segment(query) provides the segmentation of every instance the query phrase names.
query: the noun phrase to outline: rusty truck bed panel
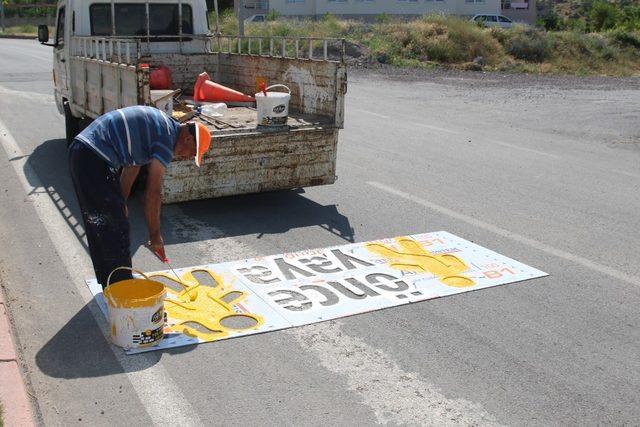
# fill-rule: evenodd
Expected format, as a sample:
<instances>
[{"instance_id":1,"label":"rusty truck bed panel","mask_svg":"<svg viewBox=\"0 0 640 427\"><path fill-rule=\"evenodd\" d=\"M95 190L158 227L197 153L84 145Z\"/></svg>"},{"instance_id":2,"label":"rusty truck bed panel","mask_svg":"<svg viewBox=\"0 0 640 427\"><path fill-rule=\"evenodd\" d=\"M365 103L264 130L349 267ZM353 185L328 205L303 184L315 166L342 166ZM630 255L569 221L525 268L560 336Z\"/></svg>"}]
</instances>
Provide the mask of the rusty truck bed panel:
<instances>
[{"instance_id":1,"label":"rusty truck bed panel","mask_svg":"<svg viewBox=\"0 0 640 427\"><path fill-rule=\"evenodd\" d=\"M165 174L163 197L163 202L168 203L277 190L317 185L332 184L336 180L335 172L338 129L290 130L284 138L282 133L257 133L252 134L217 136L213 133L212 148L205 156L202 167L196 170L192 161L175 161L170 164Z\"/></svg>"}]
</instances>

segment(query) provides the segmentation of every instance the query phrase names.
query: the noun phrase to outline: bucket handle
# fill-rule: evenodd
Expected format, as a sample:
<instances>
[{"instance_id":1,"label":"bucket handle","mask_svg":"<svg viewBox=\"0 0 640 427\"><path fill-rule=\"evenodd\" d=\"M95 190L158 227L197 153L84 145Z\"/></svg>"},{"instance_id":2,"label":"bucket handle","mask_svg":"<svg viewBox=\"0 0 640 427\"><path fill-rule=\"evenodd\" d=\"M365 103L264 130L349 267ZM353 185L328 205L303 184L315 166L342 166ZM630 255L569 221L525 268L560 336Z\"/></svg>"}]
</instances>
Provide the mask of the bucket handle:
<instances>
[{"instance_id":1,"label":"bucket handle","mask_svg":"<svg viewBox=\"0 0 640 427\"><path fill-rule=\"evenodd\" d=\"M109 275L107 279L107 284L106 282L105 288L109 286L113 273L119 270L128 270L135 273L139 274L143 277L148 280L150 280L148 276L144 273L140 271L139 270L124 266L120 266L120 267L115 268Z\"/></svg>"},{"instance_id":2,"label":"bucket handle","mask_svg":"<svg viewBox=\"0 0 640 427\"><path fill-rule=\"evenodd\" d=\"M283 84L276 84L269 86L265 88L265 92L266 91L273 88L277 87L281 87L287 89L289 96L291 93L291 92L290 88Z\"/></svg>"}]
</instances>

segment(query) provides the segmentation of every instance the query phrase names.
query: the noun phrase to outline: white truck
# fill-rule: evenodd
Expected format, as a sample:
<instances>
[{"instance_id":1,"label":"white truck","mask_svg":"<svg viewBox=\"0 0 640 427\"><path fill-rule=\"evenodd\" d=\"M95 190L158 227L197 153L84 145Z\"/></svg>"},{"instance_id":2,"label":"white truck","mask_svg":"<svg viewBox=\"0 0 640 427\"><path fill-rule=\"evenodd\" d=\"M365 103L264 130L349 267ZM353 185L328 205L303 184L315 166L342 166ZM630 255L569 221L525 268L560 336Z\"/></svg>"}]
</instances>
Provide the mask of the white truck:
<instances>
[{"instance_id":1,"label":"white truck","mask_svg":"<svg viewBox=\"0 0 640 427\"><path fill-rule=\"evenodd\" d=\"M170 164L165 174L163 199L166 203L335 183L338 134L344 123L344 98L347 86L346 69L344 61L344 39L222 36L219 32L211 33L207 17L209 10L206 0L59 0L57 7L56 26L52 44L46 26L39 26L39 42L53 46L55 99L59 112L65 116L67 139L71 140L78 132L82 120L91 120L111 110L132 105L153 105L149 71L164 66L171 70L174 89L180 89L185 97L193 94L194 83L201 72L206 71L215 82L251 95L257 92L257 81L286 84L291 90L290 112L287 125L273 128L258 126L255 110L247 107L229 108L220 121L205 121L212 133L212 147L199 170L191 162L175 161Z\"/></svg>"}]
</instances>

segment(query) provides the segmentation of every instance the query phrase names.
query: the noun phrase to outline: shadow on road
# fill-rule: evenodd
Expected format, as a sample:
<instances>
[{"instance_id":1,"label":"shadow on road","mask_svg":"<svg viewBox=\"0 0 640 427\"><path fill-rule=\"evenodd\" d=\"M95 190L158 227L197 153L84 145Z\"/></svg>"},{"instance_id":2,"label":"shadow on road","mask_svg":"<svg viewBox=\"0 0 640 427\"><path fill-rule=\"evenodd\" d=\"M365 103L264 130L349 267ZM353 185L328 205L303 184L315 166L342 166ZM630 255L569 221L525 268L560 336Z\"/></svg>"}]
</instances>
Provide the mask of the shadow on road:
<instances>
[{"instance_id":1,"label":"shadow on road","mask_svg":"<svg viewBox=\"0 0 640 427\"><path fill-rule=\"evenodd\" d=\"M163 353L174 354L180 354L193 350L196 345L130 356L122 353L121 362L114 356L109 343L101 331L91 311L99 310L95 301L91 301L70 319L36 354L36 363L42 372L51 377L69 379L99 377L128 372L140 371L148 368L159 362ZM116 353L123 350L115 349Z\"/></svg>"},{"instance_id":2,"label":"shadow on road","mask_svg":"<svg viewBox=\"0 0 640 427\"><path fill-rule=\"evenodd\" d=\"M254 234L259 238L266 234L280 234L296 228L317 226L349 242L354 242L354 231L347 217L339 213L335 205L321 205L305 197L303 189L197 201L165 206L163 210L162 230L166 244L177 244L222 237L230 237ZM84 231L72 183L68 171L66 143L63 139L47 140L39 145L29 157L28 163L36 173L44 188L36 191L46 191L54 202L60 213L83 246L87 249L84 239ZM130 201L130 212L132 253L147 240L147 233L144 221L140 194L135 194Z\"/></svg>"}]
</instances>

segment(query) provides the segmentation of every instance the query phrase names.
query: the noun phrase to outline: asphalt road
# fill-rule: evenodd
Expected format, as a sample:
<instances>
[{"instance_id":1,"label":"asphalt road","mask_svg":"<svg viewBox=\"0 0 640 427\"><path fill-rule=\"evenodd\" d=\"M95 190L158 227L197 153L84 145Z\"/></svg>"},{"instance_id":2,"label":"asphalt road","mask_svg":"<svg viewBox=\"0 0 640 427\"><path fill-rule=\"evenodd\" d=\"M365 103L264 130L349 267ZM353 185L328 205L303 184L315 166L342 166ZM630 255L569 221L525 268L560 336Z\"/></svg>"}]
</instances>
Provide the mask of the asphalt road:
<instances>
[{"instance_id":1,"label":"asphalt road","mask_svg":"<svg viewBox=\"0 0 640 427\"><path fill-rule=\"evenodd\" d=\"M346 109L346 128L341 132L337 184L326 187L172 205L164 209L163 229L169 255L181 267L443 229L550 273L548 277L294 329L128 358L108 345L100 329L105 326L82 283L92 272L82 241L77 208L66 167L63 122L52 101L51 50L32 41L0 40L0 201L0 271L39 418L46 425L88 423L92 425L193 424L483 424L532 425L637 424L640 417L640 123L640 83L638 79L564 78L463 73L350 72ZM146 238L138 201L133 206L135 266L153 271L161 267L140 246Z\"/></svg>"}]
</instances>

